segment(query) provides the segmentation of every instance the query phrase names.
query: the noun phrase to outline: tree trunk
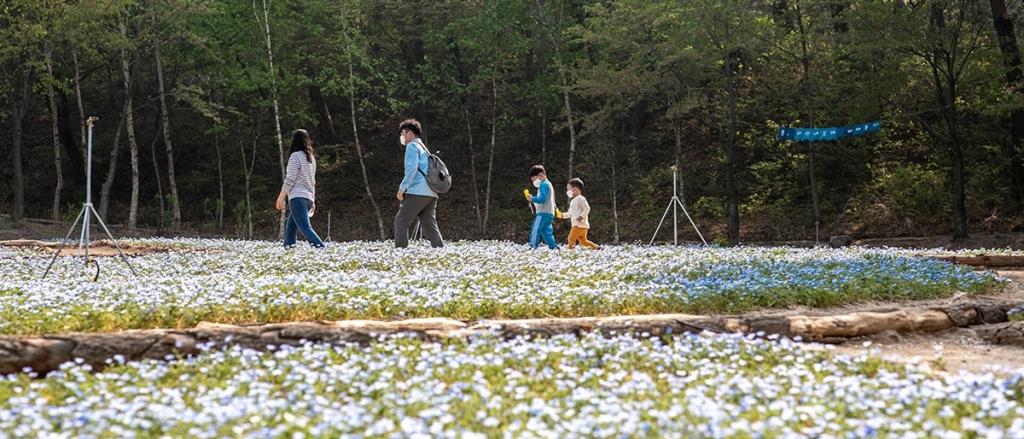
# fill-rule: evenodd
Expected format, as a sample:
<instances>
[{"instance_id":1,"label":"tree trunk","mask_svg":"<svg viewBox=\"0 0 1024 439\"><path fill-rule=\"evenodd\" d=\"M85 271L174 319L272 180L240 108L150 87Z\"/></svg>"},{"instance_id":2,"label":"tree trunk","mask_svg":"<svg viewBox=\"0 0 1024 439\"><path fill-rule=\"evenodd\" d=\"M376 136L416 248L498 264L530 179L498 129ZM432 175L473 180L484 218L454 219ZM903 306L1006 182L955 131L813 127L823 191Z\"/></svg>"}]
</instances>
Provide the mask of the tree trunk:
<instances>
[{"instance_id":1,"label":"tree trunk","mask_svg":"<svg viewBox=\"0 0 1024 439\"><path fill-rule=\"evenodd\" d=\"M240 153L242 160L245 195L246 217L248 226L247 229L247 239L253 239L254 234L252 206L251 199L251 177L255 164L256 152L259 136L256 136L253 140L252 154L250 159L246 160L245 145L241 140L239 141Z\"/></svg>"},{"instance_id":2,"label":"tree trunk","mask_svg":"<svg viewBox=\"0 0 1024 439\"><path fill-rule=\"evenodd\" d=\"M958 118L956 100L958 91L956 69L957 61L954 54L943 49L943 43L935 42L932 52L931 65L936 95L947 129L947 143L950 150L952 162L951 173L953 196L953 233L952 240L955 244L963 242L968 237L967 216L965 198L965 179L964 156L958 130ZM944 11L941 4L932 4L929 24L939 35L947 28Z\"/></svg>"},{"instance_id":3,"label":"tree trunk","mask_svg":"<svg viewBox=\"0 0 1024 439\"><path fill-rule=\"evenodd\" d=\"M563 85L563 99L569 127L570 137L570 147L568 165L568 178L570 179L574 177L574 158L576 147L576 141L575 122L573 116L572 109L569 96L568 83L565 77L564 69L561 67L561 63L559 62L560 67L559 67L562 85Z\"/></svg>"},{"instance_id":4,"label":"tree trunk","mask_svg":"<svg viewBox=\"0 0 1024 439\"><path fill-rule=\"evenodd\" d=\"M486 230L488 225L490 209L491 190L491 186L493 171L494 154L496 145L497 106L497 93L495 73L492 73L492 124L491 137L485 193L485 204L483 220L483 229Z\"/></svg>"},{"instance_id":5,"label":"tree trunk","mask_svg":"<svg viewBox=\"0 0 1024 439\"><path fill-rule=\"evenodd\" d=\"M611 168L612 192L613 223L613 241L616 245L620 242L617 203L617 184L616 165L615 160L612 160Z\"/></svg>"},{"instance_id":6,"label":"tree trunk","mask_svg":"<svg viewBox=\"0 0 1024 439\"><path fill-rule=\"evenodd\" d=\"M133 230L137 225L137 220L139 189L139 152L135 134L134 125L132 93L131 88L131 77L130 66L128 57L127 48L122 46L121 49L121 58L122 70L126 95L126 132L129 143L132 173L132 185L130 206L127 227ZM121 35L123 39L127 40L127 16L119 22Z\"/></svg>"},{"instance_id":7,"label":"tree trunk","mask_svg":"<svg viewBox=\"0 0 1024 439\"><path fill-rule=\"evenodd\" d=\"M479 233L483 234L483 220L481 213L478 187L476 170L474 141L472 131L472 124L468 108L464 108L464 118L467 128L468 142L470 161L471 181L474 200L474 208L476 216L476 225Z\"/></svg>"},{"instance_id":8,"label":"tree trunk","mask_svg":"<svg viewBox=\"0 0 1024 439\"><path fill-rule=\"evenodd\" d=\"M262 8L263 16L261 24L263 28L268 59L269 70L271 77L271 92L275 123L276 137L279 150L279 162L282 181L285 177L285 154L283 143L280 119L280 115L276 74L273 55L270 24L269 23L269 7L268 0L262 0ZM278 236L279 239L283 238L286 216L286 209L281 211L279 223ZM254 12L257 16L257 22L261 21L256 8L255 0L253 0L253 4Z\"/></svg>"},{"instance_id":9,"label":"tree trunk","mask_svg":"<svg viewBox=\"0 0 1024 439\"><path fill-rule=\"evenodd\" d=\"M224 209L225 205L224 186L222 155L220 145L220 135L215 143L215 150L217 158L218 180L219 195L216 214L218 223L218 230L223 230L224 226Z\"/></svg>"},{"instance_id":10,"label":"tree trunk","mask_svg":"<svg viewBox=\"0 0 1024 439\"><path fill-rule=\"evenodd\" d=\"M799 1L796 1L795 7L797 26L801 39L801 59L804 107L805 119L808 125L812 127L815 125L812 96L814 91L813 84L810 74L810 55L808 37ZM810 189L812 202L812 212L815 231L815 245L820 242L820 227L821 219L818 189L816 183L815 152L814 142L804 142L808 153L808 165ZM842 4L835 8L840 8L841 13Z\"/></svg>"},{"instance_id":11,"label":"tree trunk","mask_svg":"<svg viewBox=\"0 0 1024 439\"><path fill-rule=\"evenodd\" d=\"M726 155L727 163L725 169L727 209L727 237L730 244L735 245L740 242L740 226L739 205L740 199L737 181L737 176L740 158L737 144L738 118L737 102L738 98L737 93L735 57L730 53L726 53L725 65L727 73L728 135L726 149Z\"/></svg>"},{"instance_id":12,"label":"tree trunk","mask_svg":"<svg viewBox=\"0 0 1024 439\"><path fill-rule=\"evenodd\" d=\"M322 127L321 138L321 143L331 145L340 143L338 137L334 124L333 118L326 100L323 95L320 87L316 84L310 84L307 88L311 104L316 111L319 126Z\"/></svg>"},{"instance_id":13,"label":"tree trunk","mask_svg":"<svg viewBox=\"0 0 1024 439\"><path fill-rule=\"evenodd\" d=\"M45 63L47 70L47 75L46 88L48 97L52 131L52 137L54 152L54 162L56 178L51 215L51 219L58 221L61 219L61 193L64 184L62 168L59 126L59 117L57 109L56 97L53 87L53 83L56 79L54 76L52 66L52 51L48 48L45 52Z\"/></svg>"},{"instance_id":14,"label":"tree trunk","mask_svg":"<svg viewBox=\"0 0 1024 439\"><path fill-rule=\"evenodd\" d=\"M65 96L60 89L55 89L55 98L57 103L58 127L62 152L62 162L65 174L65 186L78 183L76 187L85 187L86 173L86 159L82 153L81 146L77 138L78 124L73 115L77 110L74 109L73 96Z\"/></svg>"},{"instance_id":15,"label":"tree trunk","mask_svg":"<svg viewBox=\"0 0 1024 439\"><path fill-rule=\"evenodd\" d=\"M815 244L817 245L820 240L820 229L821 217L819 201L819 197L816 180L815 151L814 142L805 142L808 153L808 160L809 182L811 188L812 208L812 213L815 230Z\"/></svg>"},{"instance_id":16,"label":"tree trunk","mask_svg":"<svg viewBox=\"0 0 1024 439\"><path fill-rule=\"evenodd\" d=\"M158 41L154 48L154 54L157 70L158 87L160 106L162 130L167 159L167 165L168 181L173 222L172 229L175 230L179 229L181 224L181 212L179 198L176 183L173 148L170 136L171 130L169 122L169 114L166 102L166 96L161 55Z\"/></svg>"},{"instance_id":17,"label":"tree trunk","mask_svg":"<svg viewBox=\"0 0 1024 439\"><path fill-rule=\"evenodd\" d=\"M116 172L119 153L119 145L121 137L121 130L124 129L128 107L127 99L121 114L110 153L110 160L107 174L101 188L99 214L104 221L107 221L107 215L111 188L115 179Z\"/></svg>"},{"instance_id":18,"label":"tree trunk","mask_svg":"<svg viewBox=\"0 0 1024 439\"><path fill-rule=\"evenodd\" d=\"M362 148L359 139L355 93L354 70L352 61L351 50L349 50L347 59L348 63L349 79L349 95L351 114L351 120L356 150L362 174L365 190L372 207L377 220L381 240L386 240L386 234L382 215L373 195L369 181Z\"/></svg>"},{"instance_id":19,"label":"tree trunk","mask_svg":"<svg viewBox=\"0 0 1024 439\"><path fill-rule=\"evenodd\" d=\"M86 119L81 90L81 78L80 67L77 55L77 51L73 51L74 81L76 100L79 115L80 137L79 147L82 157L86 156L85 150L87 141L86 124ZM87 162L85 166L89 166Z\"/></svg>"},{"instance_id":20,"label":"tree trunk","mask_svg":"<svg viewBox=\"0 0 1024 439\"><path fill-rule=\"evenodd\" d=\"M990 0L994 26L998 37L1000 50L1002 54L1006 80L1010 90L1024 98L1024 72L1022 68L1021 55L1012 19L1009 14L1004 0ZM1010 169L1010 180L1014 189L1012 195L1019 206L1024 202L1024 153L1024 109L1019 106L1012 110L1009 118L1010 132L1010 142L1003 151Z\"/></svg>"},{"instance_id":21,"label":"tree trunk","mask_svg":"<svg viewBox=\"0 0 1024 439\"><path fill-rule=\"evenodd\" d=\"M961 242L967 239L968 233L965 187L965 162L962 144L959 135L957 106L956 102L957 90L956 80L951 73L947 78L947 86L948 92L945 110L946 121L949 132L950 147L952 158L952 173L954 201L953 205L954 217L953 242Z\"/></svg>"},{"instance_id":22,"label":"tree trunk","mask_svg":"<svg viewBox=\"0 0 1024 439\"><path fill-rule=\"evenodd\" d=\"M544 109L541 109L541 148L542 152L541 157L541 164L547 167L546 162L546 113Z\"/></svg>"},{"instance_id":23,"label":"tree trunk","mask_svg":"<svg viewBox=\"0 0 1024 439\"><path fill-rule=\"evenodd\" d=\"M14 206L12 214L12 219L15 224L19 224L24 214L24 177L22 159L23 122L31 97L31 86L34 81L34 73L30 70L20 71L19 68L17 76L19 82L10 99L11 111L10 119L12 127L12 157L14 172Z\"/></svg>"},{"instance_id":24,"label":"tree trunk","mask_svg":"<svg viewBox=\"0 0 1024 439\"><path fill-rule=\"evenodd\" d=\"M157 187L157 196L159 208L158 231L163 232L165 227L166 207L164 194L162 190L162 179L160 176L160 172L155 145L159 139L162 130L158 125L153 139L151 142L151 155Z\"/></svg>"}]
</instances>

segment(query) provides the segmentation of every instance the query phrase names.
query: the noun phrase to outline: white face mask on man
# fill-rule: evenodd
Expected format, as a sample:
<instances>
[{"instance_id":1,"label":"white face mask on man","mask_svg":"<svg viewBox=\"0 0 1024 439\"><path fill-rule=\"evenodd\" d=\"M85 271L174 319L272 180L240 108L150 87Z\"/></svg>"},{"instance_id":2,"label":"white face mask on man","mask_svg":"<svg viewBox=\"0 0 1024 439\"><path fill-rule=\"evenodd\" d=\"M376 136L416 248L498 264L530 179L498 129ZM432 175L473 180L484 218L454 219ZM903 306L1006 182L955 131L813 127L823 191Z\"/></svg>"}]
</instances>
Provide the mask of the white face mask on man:
<instances>
[{"instance_id":1,"label":"white face mask on man","mask_svg":"<svg viewBox=\"0 0 1024 439\"><path fill-rule=\"evenodd\" d=\"M405 136L400 134L400 144L404 146L406 145L406 143Z\"/></svg>"}]
</instances>

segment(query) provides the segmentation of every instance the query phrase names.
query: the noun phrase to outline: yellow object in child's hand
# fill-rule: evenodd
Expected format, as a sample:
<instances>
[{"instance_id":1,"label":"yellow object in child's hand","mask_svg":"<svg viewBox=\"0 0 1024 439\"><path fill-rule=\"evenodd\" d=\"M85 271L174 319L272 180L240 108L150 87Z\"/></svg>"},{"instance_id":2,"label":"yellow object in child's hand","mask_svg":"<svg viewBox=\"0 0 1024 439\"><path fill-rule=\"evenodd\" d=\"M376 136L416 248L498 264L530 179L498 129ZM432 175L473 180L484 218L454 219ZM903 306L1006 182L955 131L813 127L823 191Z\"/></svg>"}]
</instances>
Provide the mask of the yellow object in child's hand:
<instances>
[{"instance_id":1,"label":"yellow object in child's hand","mask_svg":"<svg viewBox=\"0 0 1024 439\"><path fill-rule=\"evenodd\" d=\"M532 201L532 198L528 189L524 189L523 192L524 196L527 200L528 201Z\"/></svg>"},{"instance_id":2,"label":"yellow object in child's hand","mask_svg":"<svg viewBox=\"0 0 1024 439\"><path fill-rule=\"evenodd\" d=\"M555 214L555 218L558 219L564 219L564 216L562 212L556 207Z\"/></svg>"}]
</instances>

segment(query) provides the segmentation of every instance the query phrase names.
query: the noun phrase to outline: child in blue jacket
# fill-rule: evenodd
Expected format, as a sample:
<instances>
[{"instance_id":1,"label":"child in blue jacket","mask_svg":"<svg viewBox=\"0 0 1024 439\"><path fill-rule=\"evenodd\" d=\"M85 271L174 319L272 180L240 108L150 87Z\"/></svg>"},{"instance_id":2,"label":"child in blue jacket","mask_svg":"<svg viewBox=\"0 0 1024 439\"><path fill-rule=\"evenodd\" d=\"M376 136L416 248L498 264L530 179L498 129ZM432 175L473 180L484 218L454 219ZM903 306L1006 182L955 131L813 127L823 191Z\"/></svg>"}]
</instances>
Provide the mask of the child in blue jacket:
<instances>
[{"instance_id":1,"label":"child in blue jacket","mask_svg":"<svg viewBox=\"0 0 1024 439\"><path fill-rule=\"evenodd\" d=\"M534 205L536 214L532 227L529 241L531 248L535 249L539 247L541 238L550 249L558 249L558 244L554 237L553 224L556 212L555 195L552 184L548 181L544 167L540 165L536 165L531 168L529 175L533 185L538 189L537 196L531 196L529 190L524 190L524 197Z\"/></svg>"}]
</instances>

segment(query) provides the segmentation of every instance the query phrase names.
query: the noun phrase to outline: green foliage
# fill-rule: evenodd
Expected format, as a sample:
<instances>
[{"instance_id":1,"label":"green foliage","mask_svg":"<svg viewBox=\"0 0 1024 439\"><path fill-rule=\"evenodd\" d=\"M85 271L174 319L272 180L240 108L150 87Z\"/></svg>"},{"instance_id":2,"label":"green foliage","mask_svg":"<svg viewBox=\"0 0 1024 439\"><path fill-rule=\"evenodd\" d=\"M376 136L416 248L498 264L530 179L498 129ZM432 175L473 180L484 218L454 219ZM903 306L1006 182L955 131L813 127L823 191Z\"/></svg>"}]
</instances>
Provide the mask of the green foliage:
<instances>
[{"instance_id":1,"label":"green foliage","mask_svg":"<svg viewBox=\"0 0 1024 439\"><path fill-rule=\"evenodd\" d=\"M867 229L882 228L870 232L887 234L896 233L908 233L920 226L914 221L939 221L947 216L948 204L946 200L948 193L942 173L916 165L901 165L877 170L871 184L858 196L852 199L847 209L848 220ZM896 230L885 230L886 227L896 227Z\"/></svg>"},{"instance_id":2,"label":"green foliage","mask_svg":"<svg viewBox=\"0 0 1024 439\"><path fill-rule=\"evenodd\" d=\"M251 190L254 201L274 198L280 178L272 98L277 95L285 135L295 128L308 128L317 142L324 204L346 211L368 208L351 120L354 112L372 192L378 197L391 193L401 177L401 154L394 142L395 122L408 116L423 119L428 144L441 149L458 182L445 207L461 213L484 208L487 182L491 182L490 214L500 222L480 233L473 215L453 215L449 237L514 237L522 220L515 195L528 165L544 161L556 181L563 180L569 157L569 115L576 128L576 168L589 184L596 210L611 211L613 166L616 172L615 196L626 240L644 238L664 207L669 165L679 162L687 202L712 229L722 228L735 185L745 237L806 238L812 228L810 175L812 171L826 233L876 230L880 233L941 233L947 230L952 205L950 119L964 151L967 203L972 224L1000 231L1020 223L1023 205L1011 183L1013 146L1004 120L1023 98L1008 86L987 3L943 0L926 4L720 1L557 0L534 2L470 2L445 0L413 5L397 0L267 2L275 68L270 71L262 28L262 2L195 0L103 0L88 3L5 1L0 16L0 94L11 97L20 80L27 79L35 86L26 121L48 113L38 93L50 82L61 96L62 129L71 146L79 142L73 84L75 59L80 67L85 112L98 115L94 173L103 178L124 94L118 53L127 48L133 71L137 133L141 144L158 136L153 52L160 47L167 78L178 178L186 222L210 221L201 204L218 186L214 143L220 143L228 207L242 199L241 150L257 149ZM814 170L810 170L808 146L776 142L774 132L780 125L843 125L876 118L884 120L884 132L864 138L817 144ZM958 58L955 117L947 119L936 101L936 78L928 56L955 45ZM31 159L46 152L47 123L28 123L23 158L26 187L48 186L54 170L47 161ZM128 201L128 162L122 154L113 190L112 211ZM143 210L156 203L154 170L141 166ZM27 213L39 216L49 205L45 191L27 191ZM351 215L354 230L375 231L374 216ZM927 169L929 186L915 182L915 190L897 187ZM44 51L53 50L54 77L41 73ZM892 216L874 216L869 207L880 202L894 209ZM65 178L68 193L81 193L81 178ZM257 233L268 238L276 229L268 218ZM599 234L612 229L608 215L594 227ZM493 172L488 176L492 127L495 139ZM930 21L937 13L954 26L938 27ZM391 216L396 206L382 202L382 217ZM117 30L120 20L128 20L127 39ZM7 123L13 106L3 105L0 116ZM0 193L0 206L12 202L6 190ZM14 169L5 166L0 172L8 181ZM573 111L566 114L566 93ZM142 164L152 159L142 150Z\"/></svg>"}]
</instances>

